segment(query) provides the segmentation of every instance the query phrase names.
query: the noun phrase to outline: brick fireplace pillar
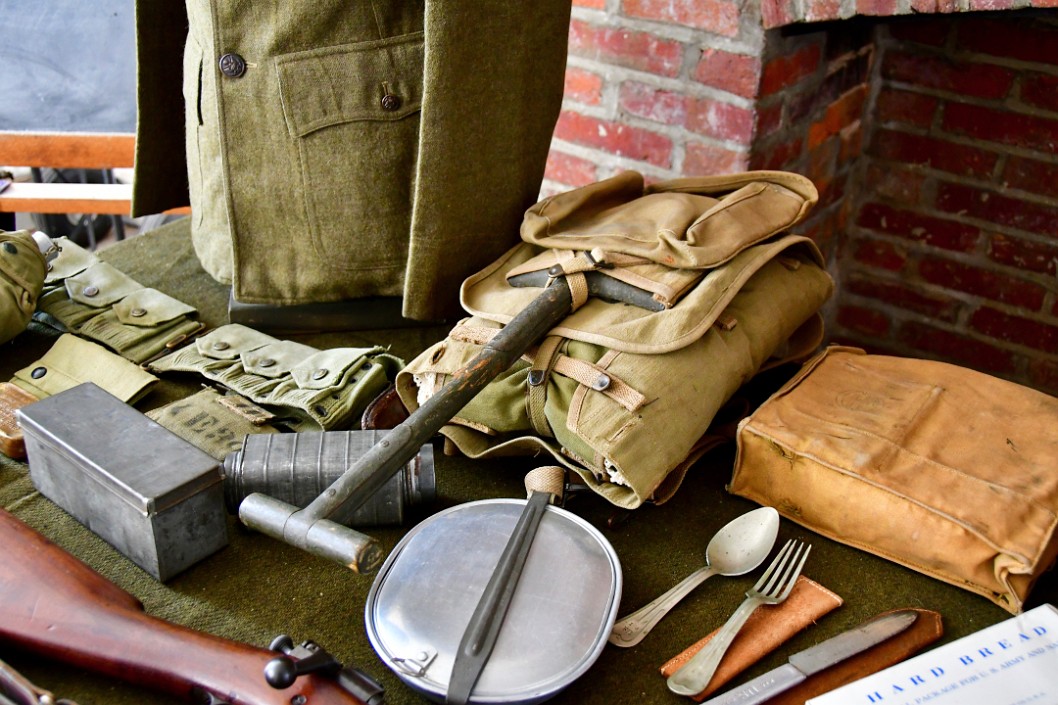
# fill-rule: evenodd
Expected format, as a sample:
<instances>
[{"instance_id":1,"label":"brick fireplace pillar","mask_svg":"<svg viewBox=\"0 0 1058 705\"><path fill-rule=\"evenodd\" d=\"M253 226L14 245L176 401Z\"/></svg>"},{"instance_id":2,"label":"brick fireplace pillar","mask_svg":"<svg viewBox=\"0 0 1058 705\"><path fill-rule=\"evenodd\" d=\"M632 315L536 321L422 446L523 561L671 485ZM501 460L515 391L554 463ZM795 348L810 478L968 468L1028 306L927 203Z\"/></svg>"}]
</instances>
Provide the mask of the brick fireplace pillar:
<instances>
[{"instance_id":1,"label":"brick fireplace pillar","mask_svg":"<svg viewBox=\"0 0 1058 705\"><path fill-rule=\"evenodd\" d=\"M564 109L557 126L545 182L545 193L568 189L632 168L651 180L756 169L785 169L809 176L820 190L821 202L800 232L818 241L839 287L827 310L828 342L851 343L877 352L950 361L1058 394L1058 11L1058 0L943 0L765 0L761 3L718 0L574 0Z\"/></svg>"}]
</instances>

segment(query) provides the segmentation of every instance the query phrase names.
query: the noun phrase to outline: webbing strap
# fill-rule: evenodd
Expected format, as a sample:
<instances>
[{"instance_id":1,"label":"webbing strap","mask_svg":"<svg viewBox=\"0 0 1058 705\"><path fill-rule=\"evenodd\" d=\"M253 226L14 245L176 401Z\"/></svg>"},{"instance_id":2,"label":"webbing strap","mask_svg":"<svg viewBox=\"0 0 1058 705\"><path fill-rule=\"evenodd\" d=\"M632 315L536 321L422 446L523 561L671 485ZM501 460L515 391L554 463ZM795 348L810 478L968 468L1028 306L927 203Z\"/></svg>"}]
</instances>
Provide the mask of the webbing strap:
<instances>
[{"instance_id":1,"label":"webbing strap","mask_svg":"<svg viewBox=\"0 0 1058 705\"><path fill-rule=\"evenodd\" d=\"M563 355L559 355L555 361L553 371L566 377L573 379L585 387L604 394L615 401L630 412L636 411L646 403L646 396L604 368L585 361Z\"/></svg>"},{"instance_id":2,"label":"webbing strap","mask_svg":"<svg viewBox=\"0 0 1058 705\"><path fill-rule=\"evenodd\" d=\"M528 376L526 399L526 408L528 417L536 433L543 437L554 437L547 420L545 413L545 405L547 397L547 382L559 346L563 339L558 336L547 336L532 354Z\"/></svg>"}]
</instances>

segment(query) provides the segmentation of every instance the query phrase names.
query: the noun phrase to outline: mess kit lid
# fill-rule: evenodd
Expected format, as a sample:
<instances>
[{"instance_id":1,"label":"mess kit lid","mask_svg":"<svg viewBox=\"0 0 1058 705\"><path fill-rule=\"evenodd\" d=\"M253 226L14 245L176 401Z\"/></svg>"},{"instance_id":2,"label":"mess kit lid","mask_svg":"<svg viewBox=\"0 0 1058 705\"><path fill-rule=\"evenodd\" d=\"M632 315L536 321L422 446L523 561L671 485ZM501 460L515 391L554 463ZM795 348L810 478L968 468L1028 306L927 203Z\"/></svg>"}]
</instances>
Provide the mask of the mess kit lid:
<instances>
[{"instance_id":1,"label":"mess kit lid","mask_svg":"<svg viewBox=\"0 0 1058 705\"><path fill-rule=\"evenodd\" d=\"M526 500L496 499L466 503L437 513L411 530L392 551L378 573L367 598L365 617L368 637L379 656L407 684L433 700L444 701L456 653L469 620L524 507ZM620 564L611 545L592 525L564 510L549 506L541 521L497 641L469 700L473 703L532 703L551 697L591 667L604 648L616 616L622 585Z\"/></svg>"},{"instance_id":2,"label":"mess kit lid","mask_svg":"<svg viewBox=\"0 0 1058 705\"><path fill-rule=\"evenodd\" d=\"M30 441L35 439L43 446L38 452L54 452L81 468L87 480L71 477L68 482L95 482L144 514L159 512L222 480L218 461L96 385L84 383L17 410L19 421ZM46 466L46 459L34 457L32 443L27 443L31 476Z\"/></svg>"}]
</instances>

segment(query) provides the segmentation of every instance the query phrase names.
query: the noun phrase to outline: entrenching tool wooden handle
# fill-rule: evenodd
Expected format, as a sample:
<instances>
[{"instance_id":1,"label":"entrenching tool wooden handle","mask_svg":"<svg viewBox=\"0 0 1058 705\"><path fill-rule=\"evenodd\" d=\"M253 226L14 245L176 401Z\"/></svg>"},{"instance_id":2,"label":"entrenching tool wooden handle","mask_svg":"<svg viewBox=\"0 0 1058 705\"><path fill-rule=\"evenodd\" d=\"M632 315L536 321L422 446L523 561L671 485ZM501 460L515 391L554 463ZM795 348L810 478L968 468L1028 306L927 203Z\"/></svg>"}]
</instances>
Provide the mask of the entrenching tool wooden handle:
<instances>
[{"instance_id":1,"label":"entrenching tool wooden handle","mask_svg":"<svg viewBox=\"0 0 1058 705\"><path fill-rule=\"evenodd\" d=\"M126 681L202 702L207 692L215 698L214 702L236 705L289 705L304 696L305 702L320 705L363 705L363 701L342 689L335 680L314 674L303 676L288 688L276 690L264 678L265 666L277 653L204 633L146 615L140 602L4 510L0 511L0 641L16 643L33 652Z\"/></svg>"},{"instance_id":2,"label":"entrenching tool wooden handle","mask_svg":"<svg viewBox=\"0 0 1058 705\"><path fill-rule=\"evenodd\" d=\"M321 495L303 510L259 493L249 494L239 506L239 518L249 527L320 556L343 563L360 572L372 571L381 560L381 551L361 533L343 526L359 506L386 483L441 427L447 423L492 380L511 365L529 348L568 314L572 305L571 291L560 277L546 288L489 342L476 357L455 373L447 384L359 459Z\"/></svg>"}]
</instances>

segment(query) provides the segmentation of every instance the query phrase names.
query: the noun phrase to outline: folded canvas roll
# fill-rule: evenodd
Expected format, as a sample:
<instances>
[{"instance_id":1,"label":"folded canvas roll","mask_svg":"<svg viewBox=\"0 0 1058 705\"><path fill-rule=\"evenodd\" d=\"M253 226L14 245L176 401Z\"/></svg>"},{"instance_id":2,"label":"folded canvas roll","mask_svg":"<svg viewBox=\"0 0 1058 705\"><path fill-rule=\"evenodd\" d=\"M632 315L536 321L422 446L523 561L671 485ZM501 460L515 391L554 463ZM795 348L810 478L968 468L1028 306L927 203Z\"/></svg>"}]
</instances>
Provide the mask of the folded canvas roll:
<instances>
[{"instance_id":1,"label":"folded canvas roll","mask_svg":"<svg viewBox=\"0 0 1058 705\"><path fill-rule=\"evenodd\" d=\"M739 425L737 461L729 491L773 507L786 517L835 540L852 545L986 597L1017 614L1035 581L1058 557L1058 399L1026 387L946 363L867 354L857 349L832 346L805 364L799 374Z\"/></svg>"}]
</instances>

